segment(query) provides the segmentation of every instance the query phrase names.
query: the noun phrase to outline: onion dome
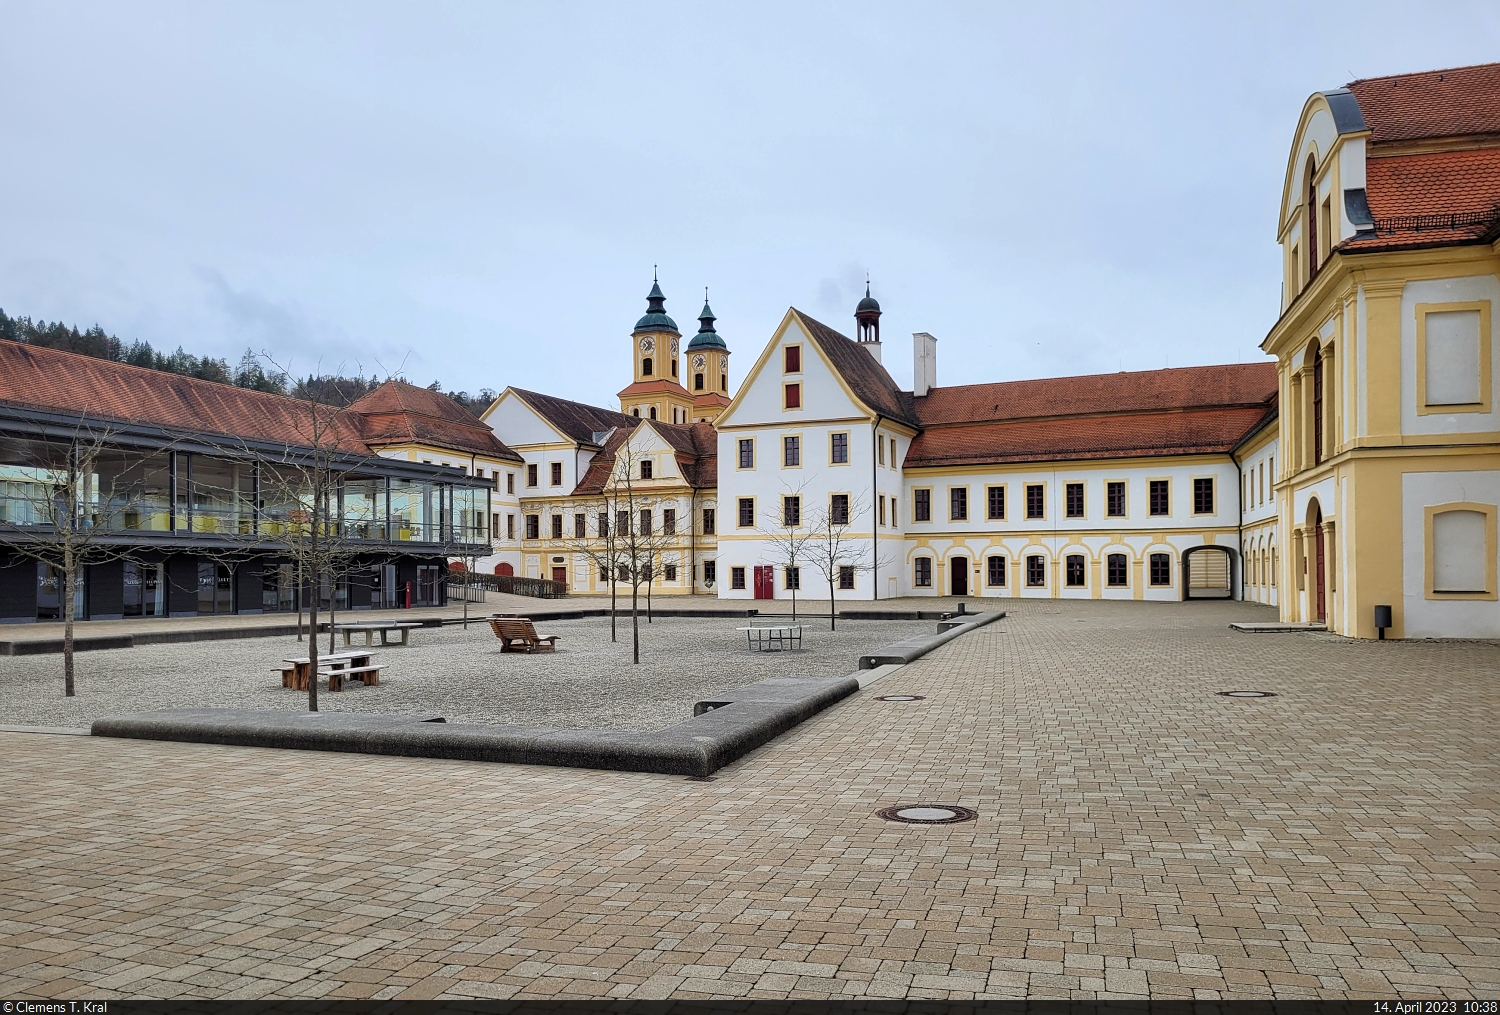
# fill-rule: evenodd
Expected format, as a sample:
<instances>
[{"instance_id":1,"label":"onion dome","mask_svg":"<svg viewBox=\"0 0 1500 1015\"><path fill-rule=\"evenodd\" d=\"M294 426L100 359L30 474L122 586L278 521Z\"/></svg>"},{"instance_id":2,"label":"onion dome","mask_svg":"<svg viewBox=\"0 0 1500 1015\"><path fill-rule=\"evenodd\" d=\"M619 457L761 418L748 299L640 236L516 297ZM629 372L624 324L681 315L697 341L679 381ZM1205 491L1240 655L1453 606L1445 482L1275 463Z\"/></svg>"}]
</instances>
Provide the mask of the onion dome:
<instances>
[{"instance_id":1,"label":"onion dome","mask_svg":"<svg viewBox=\"0 0 1500 1015\"><path fill-rule=\"evenodd\" d=\"M706 299L705 304L698 318L700 322L699 331L687 346L688 351L708 348L728 350L723 338L716 333L714 325L715 317Z\"/></svg>"},{"instance_id":2,"label":"onion dome","mask_svg":"<svg viewBox=\"0 0 1500 1015\"><path fill-rule=\"evenodd\" d=\"M869 283L867 281L867 290L866 295L858 304L856 308L856 313L867 312L872 311L878 313L880 312L880 307L877 301L871 296Z\"/></svg>"},{"instance_id":3,"label":"onion dome","mask_svg":"<svg viewBox=\"0 0 1500 1015\"><path fill-rule=\"evenodd\" d=\"M680 333L677 325L666 313L664 307L665 298L658 284L654 279L652 289L648 297L648 306L646 314L636 322L634 332L665 332Z\"/></svg>"}]
</instances>

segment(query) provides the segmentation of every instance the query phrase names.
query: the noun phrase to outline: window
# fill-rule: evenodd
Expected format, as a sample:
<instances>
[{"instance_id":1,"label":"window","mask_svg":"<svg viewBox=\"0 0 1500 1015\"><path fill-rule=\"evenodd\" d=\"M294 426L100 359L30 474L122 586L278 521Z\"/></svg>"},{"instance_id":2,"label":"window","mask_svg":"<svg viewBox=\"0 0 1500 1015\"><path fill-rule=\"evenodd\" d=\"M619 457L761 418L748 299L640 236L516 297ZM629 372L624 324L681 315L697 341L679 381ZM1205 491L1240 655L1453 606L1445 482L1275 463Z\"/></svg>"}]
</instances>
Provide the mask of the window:
<instances>
[{"instance_id":1,"label":"window","mask_svg":"<svg viewBox=\"0 0 1500 1015\"><path fill-rule=\"evenodd\" d=\"M898 466L898 446L895 438L890 438L890 465L893 470Z\"/></svg>"},{"instance_id":2,"label":"window","mask_svg":"<svg viewBox=\"0 0 1500 1015\"><path fill-rule=\"evenodd\" d=\"M491 519L491 538L498 538L501 528L500 517L499 513L493 513Z\"/></svg>"},{"instance_id":3,"label":"window","mask_svg":"<svg viewBox=\"0 0 1500 1015\"><path fill-rule=\"evenodd\" d=\"M784 348L784 373L797 373L801 372L800 354L801 350L800 345L791 345Z\"/></svg>"},{"instance_id":4,"label":"window","mask_svg":"<svg viewBox=\"0 0 1500 1015\"><path fill-rule=\"evenodd\" d=\"M716 580L716 561L711 559L703 561L703 579L706 584L713 584Z\"/></svg>"},{"instance_id":5,"label":"window","mask_svg":"<svg viewBox=\"0 0 1500 1015\"><path fill-rule=\"evenodd\" d=\"M1149 581L1152 586L1167 586L1171 584L1171 556L1166 553L1151 553L1149 557Z\"/></svg>"},{"instance_id":6,"label":"window","mask_svg":"<svg viewBox=\"0 0 1500 1015\"><path fill-rule=\"evenodd\" d=\"M950 520L967 520L967 487L955 487L950 489Z\"/></svg>"},{"instance_id":7,"label":"window","mask_svg":"<svg viewBox=\"0 0 1500 1015\"><path fill-rule=\"evenodd\" d=\"M877 458L879 466L884 466L886 462L885 447L884 438L876 437L877 451Z\"/></svg>"},{"instance_id":8,"label":"window","mask_svg":"<svg viewBox=\"0 0 1500 1015\"><path fill-rule=\"evenodd\" d=\"M721 391L727 392L727 373L721 373Z\"/></svg>"},{"instance_id":9,"label":"window","mask_svg":"<svg viewBox=\"0 0 1500 1015\"><path fill-rule=\"evenodd\" d=\"M795 467L800 466L800 437L792 436L783 437L783 458L785 467Z\"/></svg>"},{"instance_id":10,"label":"window","mask_svg":"<svg viewBox=\"0 0 1500 1015\"><path fill-rule=\"evenodd\" d=\"M1026 518L1031 519L1040 519L1045 517L1044 504L1044 488L1042 484L1026 484Z\"/></svg>"},{"instance_id":11,"label":"window","mask_svg":"<svg viewBox=\"0 0 1500 1015\"><path fill-rule=\"evenodd\" d=\"M753 439L742 439L738 441L739 457L739 468L744 469L750 469L754 468L754 443Z\"/></svg>"},{"instance_id":12,"label":"window","mask_svg":"<svg viewBox=\"0 0 1500 1015\"><path fill-rule=\"evenodd\" d=\"M878 499L878 522L881 526L886 524L886 498L882 494Z\"/></svg>"},{"instance_id":13,"label":"window","mask_svg":"<svg viewBox=\"0 0 1500 1015\"><path fill-rule=\"evenodd\" d=\"M931 491L926 489L919 489L914 491L914 512L913 517L914 521L931 521Z\"/></svg>"},{"instance_id":14,"label":"window","mask_svg":"<svg viewBox=\"0 0 1500 1015\"><path fill-rule=\"evenodd\" d=\"M1041 555L1029 555L1026 559L1026 574L1028 587L1045 587L1045 558Z\"/></svg>"},{"instance_id":15,"label":"window","mask_svg":"<svg viewBox=\"0 0 1500 1015\"><path fill-rule=\"evenodd\" d=\"M783 497L783 515L782 524L786 527L795 527L800 525L800 496L790 495Z\"/></svg>"},{"instance_id":16,"label":"window","mask_svg":"<svg viewBox=\"0 0 1500 1015\"><path fill-rule=\"evenodd\" d=\"M574 537L581 539L586 538L586 515L582 513L574 513Z\"/></svg>"},{"instance_id":17,"label":"window","mask_svg":"<svg viewBox=\"0 0 1500 1015\"><path fill-rule=\"evenodd\" d=\"M1000 520L1005 518L1005 486L989 486L987 490L987 517L991 520Z\"/></svg>"},{"instance_id":18,"label":"window","mask_svg":"<svg viewBox=\"0 0 1500 1015\"><path fill-rule=\"evenodd\" d=\"M1308 282L1315 278L1319 269L1319 246L1316 217L1317 187L1314 158L1310 155L1306 167L1307 189L1307 199L1305 209L1305 219L1308 231L1307 247L1308 253Z\"/></svg>"},{"instance_id":19,"label":"window","mask_svg":"<svg viewBox=\"0 0 1500 1015\"><path fill-rule=\"evenodd\" d=\"M1487 505L1450 505L1428 509L1428 587L1433 594L1444 596L1469 596L1490 598L1494 588L1495 555L1493 539L1494 508Z\"/></svg>"},{"instance_id":20,"label":"window","mask_svg":"<svg viewBox=\"0 0 1500 1015\"><path fill-rule=\"evenodd\" d=\"M738 526L743 528L754 527L754 498L739 498L738 503Z\"/></svg>"},{"instance_id":21,"label":"window","mask_svg":"<svg viewBox=\"0 0 1500 1015\"><path fill-rule=\"evenodd\" d=\"M672 536L676 534L676 510L672 508L664 508L662 530L664 535Z\"/></svg>"},{"instance_id":22,"label":"window","mask_svg":"<svg viewBox=\"0 0 1500 1015\"><path fill-rule=\"evenodd\" d=\"M616 526L616 536L622 539L627 538L631 533L631 522L629 510L617 510L615 522Z\"/></svg>"},{"instance_id":23,"label":"window","mask_svg":"<svg viewBox=\"0 0 1500 1015\"><path fill-rule=\"evenodd\" d=\"M657 419L657 409L654 405L648 409L649 418L653 420Z\"/></svg>"},{"instance_id":24,"label":"window","mask_svg":"<svg viewBox=\"0 0 1500 1015\"><path fill-rule=\"evenodd\" d=\"M653 478L654 465L651 459L643 459L640 463L640 478L644 480Z\"/></svg>"},{"instance_id":25,"label":"window","mask_svg":"<svg viewBox=\"0 0 1500 1015\"><path fill-rule=\"evenodd\" d=\"M1194 483L1194 514L1214 514L1214 478L1195 478Z\"/></svg>"},{"instance_id":26,"label":"window","mask_svg":"<svg viewBox=\"0 0 1500 1015\"><path fill-rule=\"evenodd\" d=\"M746 587L746 568L742 566L731 567L731 588L737 590L744 590Z\"/></svg>"},{"instance_id":27,"label":"window","mask_svg":"<svg viewBox=\"0 0 1500 1015\"><path fill-rule=\"evenodd\" d=\"M563 515L554 513L551 517L551 538L555 539L559 539L563 538Z\"/></svg>"},{"instance_id":28,"label":"window","mask_svg":"<svg viewBox=\"0 0 1500 1015\"><path fill-rule=\"evenodd\" d=\"M840 565L838 573L838 588L841 590L853 590L855 586L855 567L848 565Z\"/></svg>"},{"instance_id":29,"label":"window","mask_svg":"<svg viewBox=\"0 0 1500 1015\"><path fill-rule=\"evenodd\" d=\"M630 411L634 417L639 418L640 414L639 407L635 407Z\"/></svg>"},{"instance_id":30,"label":"window","mask_svg":"<svg viewBox=\"0 0 1500 1015\"><path fill-rule=\"evenodd\" d=\"M677 577L678 565L674 563L669 563L664 565L664 581L673 582L677 581Z\"/></svg>"},{"instance_id":31,"label":"window","mask_svg":"<svg viewBox=\"0 0 1500 1015\"><path fill-rule=\"evenodd\" d=\"M649 508L639 510L639 534L643 536L649 536L653 534L653 511Z\"/></svg>"},{"instance_id":32,"label":"window","mask_svg":"<svg viewBox=\"0 0 1500 1015\"><path fill-rule=\"evenodd\" d=\"M511 540L515 539L515 514L507 514L506 519L506 537Z\"/></svg>"},{"instance_id":33,"label":"window","mask_svg":"<svg viewBox=\"0 0 1500 1015\"><path fill-rule=\"evenodd\" d=\"M514 494L515 488L514 481L515 477L514 473L508 473L506 475L506 492L509 494Z\"/></svg>"},{"instance_id":34,"label":"window","mask_svg":"<svg viewBox=\"0 0 1500 1015\"><path fill-rule=\"evenodd\" d=\"M671 362L671 373L674 378L678 375L678 361L674 358Z\"/></svg>"},{"instance_id":35,"label":"window","mask_svg":"<svg viewBox=\"0 0 1500 1015\"><path fill-rule=\"evenodd\" d=\"M830 505L830 524L835 525L849 525L849 494L832 494Z\"/></svg>"},{"instance_id":36,"label":"window","mask_svg":"<svg viewBox=\"0 0 1500 1015\"><path fill-rule=\"evenodd\" d=\"M601 511L597 519L597 534L599 538L608 538L610 534L609 529L609 522L607 513Z\"/></svg>"},{"instance_id":37,"label":"window","mask_svg":"<svg viewBox=\"0 0 1500 1015\"><path fill-rule=\"evenodd\" d=\"M1083 587L1086 583L1085 579L1086 569L1086 561L1084 556L1080 554L1070 554L1065 557L1065 564L1066 586L1071 587Z\"/></svg>"},{"instance_id":38,"label":"window","mask_svg":"<svg viewBox=\"0 0 1500 1015\"><path fill-rule=\"evenodd\" d=\"M1065 507L1066 517L1073 518L1084 518L1084 483L1068 483L1065 487L1065 496L1066 502Z\"/></svg>"},{"instance_id":39,"label":"window","mask_svg":"<svg viewBox=\"0 0 1500 1015\"><path fill-rule=\"evenodd\" d=\"M800 590L800 568L793 566L784 567L784 587L789 590Z\"/></svg>"},{"instance_id":40,"label":"window","mask_svg":"<svg viewBox=\"0 0 1500 1015\"><path fill-rule=\"evenodd\" d=\"M550 464L550 485L555 486L561 486L563 482L563 467L561 462L554 462Z\"/></svg>"},{"instance_id":41,"label":"window","mask_svg":"<svg viewBox=\"0 0 1500 1015\"><path fill-rule=\"evenodd\" d=\"M916 587L932 587L932 557L917 557L914 561L914 583Z\"/></svg>"},{"instance_id":42,"label":"window","mask_svg":"<svg viewBox=\"0 0 1500 1015\"><path fill-rule=\"evenodd\" d=\"M538 466L535 464L527 464L527 487L538 487Z\"/></svg>"},{"instance_id":43,"label":"window","mask_svg":"<svg viewBox=\"0 0 1500 1015\"><path fill-rule=\"evenodd\" d=\"M787 409L801 408L800 384L796 383L789 383L784 385L784 407Z\"/></svg>"},{"instance_id":44,"label":"window","mask_svg":"<svg viewBox=\"0 0 1500 1015\"><path fill-rule=\"evenodd\" d=\"M642 372L643 376L652 376L654 367L653 360L651 357L644 357L642 361Z\"/></svg>"},{"instance_id":45,"label":"window","mask_svg":"<svg viewBox=\"0 0 1500 1015\"><path fill-rule=\"evenodd\" d=\"M987 584L992 587L1002 587L1006 585L1006 557L997 555L987 557Z\"/></svg>"},{"instance_id":46,"label":"window","mask_svg":"<svg viewBox=\"0 0 1500 1015\"><path fill-rule=\"evenodd\" d=\"M703 509L702 518L702 530L704 535L714 535L716 532L716 526L715 509L711 508Z\"/></svg>"},{"instance_id":47,"label":"window","mask_svg":"<svg viewBox=\"0 0 1500 1015\"><path fill-rule=\"evenodd\" d=\"M529 540L534 540L539 538L539 514L527 514L525 517L525 538Z\"/></svg>"},{"instance_id":48,"label":"window","mask_svg":"<svg viewBox=\"0 0 1500 1015\"><path fill-rule=\"evenodd\" d=\"M1106 484L1106 512L1108 517L1123 517L1126 513L1126 505L1125 496L1126 484L1122 481L1111 481Z\"/></svg>"},{"instance_id":49,"label":"window","mask_svg":"<svg viewBox=\"0 0 1500 1015\"><path fill-rule=\"evenodd\" d=\"M849 435L845 433L833 433L831 437L830 460L832 464L846 464L848 460L848 443Z\"/></svg>"},{"instance_id":50,"label":"window","mask_svg":"<svg viewBox=\"0 0 1500 1015\"><path fill-rule=\"evenodd\" d=\"M694 391L700 391L704 390L704 374L701 372L695 372L694 379Z\"/></svg>"},{"instance_id":51,"label":"window","mask_svg":"<svg viewBox=\"0 0 1500 1015\"><path fill-rule=\"evenodd\" d=\"M1417 326L1417 411L1419 415L1435 412L1490 412L1492 397L1491 366L1490 301L1468 303L1418 304L1416 308Z\"/></svg>"},{"instance_id":52,"label":"window","mask_svg":"<svg viewBox=\"0 0 1500 1015\"><path fill-rule=\"evenodd\" d=\"M1312 402L1313 464L1319 464L1323 458L1323 362L1320 345L1314 349L1314 358L1312 366Z\"/></svg>"},{"instance_id":53,"label":"window","mask_svg":"<svg viewBox=\"0 0 1500 1015\"><path fill-rule=\"evenodd\" d=\"M1161 516L1170 514L1169 480L1150 480L1149 485L1149 513L1153 516Z\"/></svg>"},{"instance_id":54,"label":"window","mask_svg":"<svg viewBox=\"0 0 1500 1015\"><path fill-rule=\"evenodd\" d=\"M1111 553L1106 558L1106 578L1108 586L1119 587L1127 585L1128 576L1127 563L1127 555L1120 553Z\"/></svg>"}]
</instances>

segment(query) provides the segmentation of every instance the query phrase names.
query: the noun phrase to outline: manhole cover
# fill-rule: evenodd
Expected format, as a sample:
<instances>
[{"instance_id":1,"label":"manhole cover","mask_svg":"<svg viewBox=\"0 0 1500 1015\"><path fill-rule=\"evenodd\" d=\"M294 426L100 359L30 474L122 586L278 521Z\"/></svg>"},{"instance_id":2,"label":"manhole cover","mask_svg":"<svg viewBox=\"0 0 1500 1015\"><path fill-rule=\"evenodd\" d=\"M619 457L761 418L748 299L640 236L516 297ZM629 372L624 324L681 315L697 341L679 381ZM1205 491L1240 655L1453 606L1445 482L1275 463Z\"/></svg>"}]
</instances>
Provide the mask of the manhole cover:
<instances>
[{"instance_id":1,"label":"manhole cover","mask_svg":"<svg viewBox=\"0 0 1500 1015\"><path fill-rule=\"evenodd\" d=\"M885 808L877 811L877 816L888 821L916 824L946 824L964 822L977 819L977 812L971 809L954 805L922 804L913 804Z\"/></svg>"},{"instance_id":2,"label":"manhole cover","mask_svg":"<svg viewBox=\"0 0 1500 1015\"><path fill-rule=\"evenodd\" d=\"M1234 691L1217 692L1218 696L1223 696L1237 698L1265 698L1278 696L1273 692L1269 692L1253 690L1240 690Z\"/></svg>"},{"instance_id":3,"label":"manhole cover","mask_svg":"<svg viewBox=\"0 0 1500 1015\"><path fill-rule=\"evenodd\" d=\"M913 695L893 694L893 695L878 696L875 700L893 702L905 702L925 700L925 696Z\"/></svg>"}]
</instances>

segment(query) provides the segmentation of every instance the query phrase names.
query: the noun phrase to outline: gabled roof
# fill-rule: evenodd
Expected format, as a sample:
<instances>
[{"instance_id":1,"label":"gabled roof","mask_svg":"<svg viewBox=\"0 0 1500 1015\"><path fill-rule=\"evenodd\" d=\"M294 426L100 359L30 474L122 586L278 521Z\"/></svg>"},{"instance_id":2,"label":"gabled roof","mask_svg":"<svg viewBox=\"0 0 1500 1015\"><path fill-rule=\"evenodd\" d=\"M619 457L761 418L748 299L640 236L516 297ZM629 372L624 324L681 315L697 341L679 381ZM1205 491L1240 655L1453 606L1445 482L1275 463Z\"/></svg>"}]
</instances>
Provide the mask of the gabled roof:
<instances>
[{"instance_id":1,"label":"gabled roof","mask_svg":"<svg viewBox=\"0 0 1500 1015\"><path fill-rule=\"evenodd\" d=\"M1445 137L1500 135L1500 63L1478 65L1357 80L1346 85L1358 102L1373 145Z\"/></svg>"},{"instance_id":2,"label":"gabled roof","mask_svg":"<svg viewBox=\"0 0 1500 1015\"><path fill-rule=\"evenodd\" d=\"M652 428L672 449L681 474L689 486L696 489L709 489L717 486L717 433L710 423L674 424L656 420L641 420L631 417L632 423ZM614 469L620 448L636 431L622 427L613 432L598 453L594 456L580 481L573 491L574 495L598 495L603 492Z\"/></svg>"},{"instance_id":3,"label":"gabled roof","mask_svg":"<svg viewBox=\"0 0 1500 1015\"><path fill-rule=\"evenodd\" d=\"M474 454L520 462L522 457L496 439L491 429L469 411L445 394L392 378L352 403L350 408L364 416L363 430L367 443L375 447L407 443L425 444L466 454Z\"/></svg>"},{"instance_id":4,"label":"gabled roof","mask_svg":"<svg viewBox=\"0 0 1500 1015\"><path fill-rule=\"evenodd\" d=\"M912 399L917 419L923 428L962 423L1118 413L1163 411L1205 407L1260 406L1278 390L1276 364L1265 362L1175 368L932 388L927 396Z\"/></svg>"},{"instance_id":5,"label":"gabled roof","mask_svg":"<svg viewBox=\"0 0 1500 1015\"><path fill-rule=\"evenodd\" d=\"M304 448L313 445L313 418L309 403L301 400L42 347L0 340L0 402L32 409L86 417L100 422L142 425L180 432L241 439ZM316 410L330 425L326 435L340 450L357 455L374 454L363 438L361 415L325 405Z\"/></svg>"},{"instance_id":6,"label":"gabled roof","mask_svg":"<svg viewBox=\"0 0 1500 1015\"><path fill-rule=\"evenodd\" d=\"M639 418L622 413L527 390L511 387L512 391L556 429L570 439L580 444L596 447L595 434L619 427L632 429L640 422Z\"/></svg>"},{"instance_id":7,"label":"gabled roof","mask_svg":"<svg viewBox=\"0 0 1500 1015\"><path fill-rule=\"evenodd\" d=\"M901 391L882 366L859 344L792 307L792 312L857 398L873 411L889 419L915 426L910 393Z\"/></svg>"}]
</instances>

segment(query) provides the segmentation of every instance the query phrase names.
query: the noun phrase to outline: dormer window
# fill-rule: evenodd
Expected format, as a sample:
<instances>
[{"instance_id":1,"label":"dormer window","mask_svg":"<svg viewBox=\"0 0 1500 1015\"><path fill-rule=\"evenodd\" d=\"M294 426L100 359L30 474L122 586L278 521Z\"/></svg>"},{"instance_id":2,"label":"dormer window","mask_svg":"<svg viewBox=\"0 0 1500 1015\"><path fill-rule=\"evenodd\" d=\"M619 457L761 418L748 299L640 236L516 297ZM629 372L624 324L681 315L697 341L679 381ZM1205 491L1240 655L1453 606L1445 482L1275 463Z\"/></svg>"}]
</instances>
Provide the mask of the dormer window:
<instances>
[{"instance_id":1,"label":"dormer window","mask_svg":"<svg viewBox=\"0 0 1500 1015\"><path fill-rule=\"evenodd\" d=\"M642 376L653 376L653 357L644 357L642 360Z\"/></svg>"},{"instance_id":2,"label":"dormer window","mask_svg":"<svg viewBox=\"0 0 1500 1015\"><path fill-rule=\"evenodd\" d=\"M643 459L640 463L640 478L644 480L648 480L653 478L653 462L649 459Z\"/></svg>"}]
</instances>

